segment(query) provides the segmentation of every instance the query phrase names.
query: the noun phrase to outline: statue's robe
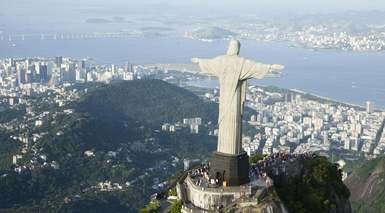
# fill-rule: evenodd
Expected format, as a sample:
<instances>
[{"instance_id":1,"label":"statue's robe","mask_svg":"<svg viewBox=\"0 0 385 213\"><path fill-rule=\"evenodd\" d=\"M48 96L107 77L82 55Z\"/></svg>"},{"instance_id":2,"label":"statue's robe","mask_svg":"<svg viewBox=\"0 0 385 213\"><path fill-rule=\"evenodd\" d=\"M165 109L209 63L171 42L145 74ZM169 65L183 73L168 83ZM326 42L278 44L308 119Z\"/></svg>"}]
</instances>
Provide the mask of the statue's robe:
<instances>
[{"instance_id":1,"label":"statue's robe","mask_svg":"<svg viewBox=\"0 0 385 213\"><path fill-rule=\"evenodd\" d=\"M251 78L262 79L271 70L271 66L266 64L258 63L236 56L222 55L224 56L219 56L213 59L199 59L199 65L202 73L218 77L220 88L219 113L218 122L219 127L218 140L218 146L217 151L222 153L234 155L240 154L242 150L241 139L243 105L245 100L246 92L246 80Z\"/></svg>"}]
</instances>

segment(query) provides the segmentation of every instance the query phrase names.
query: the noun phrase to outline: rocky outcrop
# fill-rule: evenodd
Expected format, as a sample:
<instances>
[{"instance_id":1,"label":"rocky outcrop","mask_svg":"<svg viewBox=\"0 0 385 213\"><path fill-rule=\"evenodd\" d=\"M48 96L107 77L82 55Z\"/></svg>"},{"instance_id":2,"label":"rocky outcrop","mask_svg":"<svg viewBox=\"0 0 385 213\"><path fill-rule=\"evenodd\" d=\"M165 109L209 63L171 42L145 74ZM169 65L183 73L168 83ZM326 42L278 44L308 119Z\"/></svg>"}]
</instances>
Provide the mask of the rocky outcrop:
<instances>
[{"instance_id":1,"label":"rocky outcrop","mask_svg":"<svg viewBox=\"0 0 385 213\"><path fill-rule=\"evenodd\" d=\"M354 212L385 212L385 207L383 204L385 201L385 161L385 157L365 162L361 167L357 169L346 179L345 183L351 191L351 196L350 200L354 205Z\"/></svg>"},{"instance_id":2,"label":"rocky outcrop","mask_svg":"<svg viewBox=\"0 0 385 213\"><path fill-rule=\"evenodd\" d=\"M326 158L313 155L299 156L279 156L272 160L270 160L269 166L266 167L268 175L274 180L274 187L279 197L290 212L307 212L311 211L316 212L347 213L352 212L349 199L350 193L348 189L342 181L342 177L341 172L336 165L329 162Z\"/></svg>"},{"instance_id":3,"label":"rocky outcrop","mask_svg":"<svg viewBox=\"0 0 385 213\"><path fill-rule=\"evenodd\" d=\"M259 205L253 206L242 207L234 210L235 213L284 213L288 212L285 209L285 208L282 203L272 202L268 203L260 204Z\"/></svg>"},{"instance_id":4,"label":"rocky outcrop","mask_svg":"<svg viewBox=\"0 0 385 213\"><path fill-rule=\"evenodd\" d=\"M246 202L242 203L238 203L230 207L223 212L245 213L286 213L288 212L286 208L275 192L274 189L271 189L266 196L264 196L259 202L251 203L253 202L248 203Z\"/></svg>"}]
</instances>

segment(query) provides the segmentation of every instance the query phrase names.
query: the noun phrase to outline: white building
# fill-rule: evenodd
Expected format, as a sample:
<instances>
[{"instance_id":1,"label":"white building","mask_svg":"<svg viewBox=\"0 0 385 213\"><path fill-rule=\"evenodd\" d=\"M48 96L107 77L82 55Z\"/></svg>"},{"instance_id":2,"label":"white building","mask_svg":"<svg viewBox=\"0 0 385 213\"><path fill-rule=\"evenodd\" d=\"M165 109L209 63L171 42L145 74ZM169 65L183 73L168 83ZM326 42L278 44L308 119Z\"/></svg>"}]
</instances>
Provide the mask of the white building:
<instances>
[{"instance_id":1,"label":"white building","mask_svg":"<svg viewBox=\"0 0 385 213\"><path fill-rule=\"evenodd\" d=\"M374 112L374 103L370 101L367 101L366 104L366 111L369 115L370 114Z\"/></svg>"}]
</instances>

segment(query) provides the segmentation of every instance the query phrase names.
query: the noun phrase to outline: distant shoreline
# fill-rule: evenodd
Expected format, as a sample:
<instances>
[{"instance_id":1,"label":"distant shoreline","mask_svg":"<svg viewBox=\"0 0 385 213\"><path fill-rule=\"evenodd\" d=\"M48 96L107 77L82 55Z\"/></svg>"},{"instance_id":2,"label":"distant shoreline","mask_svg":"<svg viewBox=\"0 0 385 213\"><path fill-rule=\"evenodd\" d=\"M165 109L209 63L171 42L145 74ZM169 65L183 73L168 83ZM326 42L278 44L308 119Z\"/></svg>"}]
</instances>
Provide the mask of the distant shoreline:
<instances>
[{"instance_id":1,"label":"distant shoreline","mask_svg":"<svg viewBox=\"0 0 385 213\"><path fill-rule=\"evenodd\" d=\"M290 91L291 92L298 93L303 95L307 95L326 101L356 108L365 109L365 105L356 104L348 102L337 100L329 97L323 96L308 92L299 89L291 88L283 88L269 85L257 84L249 84L252 85L259 86L264 88L271 87L276 87L277 89ZM169 70L186 73L193 74L198 74L199 76L199 68L197 65L193 64L156 64L154 65L146 65L149 66L155 66L164 70ZM205 86L197 84L190 84L190 83L195 81L188 81L190 82L185 82L190 86L191 86L203 88L216 88L212 85L208 84ZM212 77L205 76L205 80L214 80L210 78ZM382 111L385 109L379 108L377 107L376 111Z\"/></svg>"},{"instance_id":2,"label":"distant shoreline","mask_svg":"<svg viewBox=\"0 0 385 213\"><path fill-rule=\"evenodd\" d=\"M325 99L324 100L338 103L342 103L342 104L365 109L365 106L364 105L360 105L347 102L344 102L327 97L307 92L297 89L288 89L291 91L299 93L306 95L310 95L321 99Z\"/></svg>"},{"instance_id":3,"label":"distant shoreline","mask_svg":"<svg viewBox=\"0 0 385 213\"><path fill-rule=\"evenodd\" d=\"M320 100L321 101L325 101L333 103L351 107L356 108L358 108L362 110L365 110L365 106L342 101L323 96L312 93L311 93L297 89L292 88L288 89L269 85L253 84L250 86L254 86L261 87L268 90L274 88L285 91L289 91L294 93L298 93L298 94L311 96ZM201 88L212 89L217 88L213 86L201 86L197 84L191 84L190 85L191 81L187 81L186 84L189 86ZM376 108L376 111L383 111L383 109L380 109ZM283 92L273 91L276 92L281 93Z\"/></svg>"}]
</instances>

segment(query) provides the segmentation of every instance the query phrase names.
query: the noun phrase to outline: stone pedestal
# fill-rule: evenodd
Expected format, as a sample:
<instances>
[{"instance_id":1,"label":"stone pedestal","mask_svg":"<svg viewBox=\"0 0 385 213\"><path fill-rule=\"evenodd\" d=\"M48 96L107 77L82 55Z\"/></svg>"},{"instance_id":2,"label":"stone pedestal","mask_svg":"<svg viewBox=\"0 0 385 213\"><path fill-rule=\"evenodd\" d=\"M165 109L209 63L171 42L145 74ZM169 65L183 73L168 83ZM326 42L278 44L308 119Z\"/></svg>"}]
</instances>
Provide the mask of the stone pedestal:
<instances>
[{"instance_id":1,"label":"stone pedestal","mask_svg":"<svg viewBox=\"0 0 385 213\"><path fill-rule=\"evenodd\" d=\"M232 155L218 152L214 152L211 158L210 165L210 177L218 179L226 182L227 186L238 186L249 183L249 158L246 152L242 152L241 154L237 155Z\"/></svg>"},{"instance_id":2,"label":"stone pedestal","mask_svg":"<svg viewBox=\"0 0 385 213\"><path fill-rule=\"evenodd\" d=\"M218 187L216 188L204 187L196 185L194 180L189 176L187 176L182 183L177 184L177 189L178 197L182 200L183 204L184 212L190 212L194 213L197 212L201 213L210 212L218 212L214 211L221 207L226 207L243 198L247 200L249 198L253 196L258 190L256 186L248 185L228 187Z\"/></svg>"}]
</instances>

